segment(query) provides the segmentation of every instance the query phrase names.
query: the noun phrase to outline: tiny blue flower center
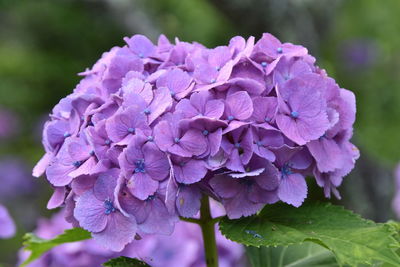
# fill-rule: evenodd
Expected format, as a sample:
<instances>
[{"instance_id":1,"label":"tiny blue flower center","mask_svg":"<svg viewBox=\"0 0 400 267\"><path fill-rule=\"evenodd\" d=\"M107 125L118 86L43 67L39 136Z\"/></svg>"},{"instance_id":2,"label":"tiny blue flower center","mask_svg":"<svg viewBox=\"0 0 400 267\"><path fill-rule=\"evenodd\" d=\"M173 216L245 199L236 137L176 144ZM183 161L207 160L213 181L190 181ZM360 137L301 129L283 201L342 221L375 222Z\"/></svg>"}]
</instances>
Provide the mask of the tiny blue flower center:
<instances>
[{"instance_id":1,"label":"tiny blue flower center","mask_svg":"<svg viewBox=\"0 0 400 267\"><path fill-rule=\"evenodd\" d=\"M143 112L145 113L143 114L149 115L151 113L150 109L146 108Z\"/></svg>"},{"instance_id":2,"label":"tiny blue flower center","mask_svg":"<svg viewBox=\"0 0 400 267\"><path fill-rule=\"evenodd\" d=\"M174 140L174 141L176 144L180 143L180 138L177 138L177 136Z\"/></svg>"},{"instance_id":3,"label":"tiny blue flower center","mask_svg":"<svg viewBox=\"0 0 400 267\"><path fill-rule=\"evenodd\" d=\"M70 137L72 135L68 132L65 132L63 136L64 136L64 138Z\"/></svg>"},{"instance_id":4,"label":"tiny blue flower center","mask_svg":"<svg viewBox=\"0 0 400 267\"><path fill-rule=\"evenodd\" d=\"M129 129L128 127L128 132L131 133L135 133L135 128L130 127Z\"/></svg>"},{"instance_id":5,"label":"tiny blue flower center","mask_svg":"<svg viewBox=\"0 0 400 267\"><path fill-rule=\"evenodd\" d=\"M153 136L149 136L148 135L147 140L151 142L152 140L153 142L154 138Z\"/></svg>"},{"instance_id":6,"label":"tiny blue flower center","mask_svg":"<svg viewBox=\"0 0 400 267\"><path fill-rule=\"evenodd\" d=\"M175 92L171 91L170 90L170 94L173 98L175 96Z\"/></svg>"},{"instance_id":7,"label":"tiny blue flower center","mask_svg":"<svg viewBox=\"0 0 400 267\"><path fill-rule=\"evenodd\" d=\"M205 136L207 136L209 133L209 131L207 130L205 130L201 133Z\"/></svg>"},{"instance_id":8,"label":"tiny blue flower center","mask_svg":"<svg viewBox=\"0 0 400 267\"><path fill-rule=\"evenodd\" d=\"M71 164L77 168L83 163L80 161L75 161Z\"/></svg>"},{"instance_id":9,"label":"tiny blue flower center","mask_svg":"<svg viewBox=\"0 0 400 267\"><path fill-rule=\"evenodd\" d=\"M270 122L271 120L271 118L267 117L265 117L264 120L266 122Z\"/></svg>"},{"instance_id":10,"label":"tiny blue flower center","mask_svg":"<svg viewBox=\"0 0 400 267\"><path fill-rule=\"evenodd\" d=\"M287 177L288 175L293 174L291 166L291 164L287 163L285 163L281 169L281 173L283 177Z\"/></svg>"},{"instance_id":11,"label":"tiny blue flower center","mask_svg":"<svg viewBox=\"0 0 400 267\"><path fill-rule=\"evenodd\" d=\"M258 141L256 142L257 146L263 146L263 143L260 141Z\"/></svg>"},{"instance_id":12,"label":"tiny blue flower center","mask_svg":"<svg viewBox=\"0 0 400 267\"><path fill-rule=\"evenodd\" d=\"M210 83L215 83L216 81L215 77L214 79L212 79L211 78Z\"/></svg>"},{"instance_id":13,"label":"tiny blue flower center","mask_svg":"<svg viewBox=\"0 0 400 267\"><path fill-rule=\"evenodd\" d=\"M218 66L214 68L218 71L220 71L221 67Z\"/></svg>"},{"instance_id":14,"label":"tiny blue flower center","mask_svg":"<svg viewBox=\"0 0 400 267\"><path fill-rule=\"evenodd\" d=\"M182 167L186 165L186 162L181 162L178 164Z\"/></svg>"},{"instance_id":15,"label":"tiny blue flower center","mask_svg":"<svg viewBox=\"0 0 400 267\"><path fill-rule=\"evenodd\" d=\"M113 205L112 201L110 199L106 199L104 202L104 206L105 210L104 212L107 216L108 215L116 211L115 207Z\"/></svg>"},{"instance_id":16,"label":"tiny blue flower center","mask_svg":"<svg viewBox=\"0 0 400 267\"><path fill-rule=\"evenodd\" d=\"M282 47L278 47L277 49L277 53L281 54L283 51Z\"/></svg>"},{"instance_id":17,"label":"tiny blue flower center","mask_svg":"<svg viewBox=\"0 0 400 267\"><path fill-rule=\"evenodd\" d=\"M234 120L234 116L230 115L229 115L227 119L229 120L227 121L231 121Z\"/></svg>"},{"instance_id":18,"label":"tiny blue flower center","mask_svg":"<svg viewBox=\"0 0 400 267\"><path fill-rule=\"evenodd\" d=\"M240 143L236 143L233 145L237 148L240 148L241 146L241 144Z\"/></svg>"},{"instance_id":19,"label":"tiny blue flower center","mask_svg":"<svg viewBox=\"0 0 400 267\"><path fill-rule=\"evenodd\" d=\"M151 201L155 199L157 197L155 195L151 195L144 201Z\"/></svg>"},{"instance_id":20,"label":"tiny blue flower center","mask_svg":"<svg viewBox=\"0 0 400 267\"><path fill-rule=\"evenodd\" d=\"M89 153L90 156L94 156L95 154L94 150L91 150Z\"/></svg>"},{"instance_id":21,"label":"tiny blue flower center","mask_svg":"<svg viewBox=\"0 0 400 267\"><path fill-rule=\"evenodd\" d=\"M105 145L110 145L111 144L111 140L107 139L104 141Z\"/></svg>"},{"instance_id":22,"label":"tiny blue flower center","mask_svg":"<svg viewBox=\"0 0 400 267\"><path fill-rule=\"evenodd\" d=\"M144 159L138 159L140 160L136 160L135 164L134 162L135 166L134 172L137 173L144 173L145 171L145 164Z\"/></svg>"},{"instance_id":23,"label":"tiny blue flower center","mask_svg":"<svg viewBox=\"0 0 400 267\"><path fill-rule=\"evenodd\" d=\"M267 62L261 62L261 66L264 67L268 66L267 65Z\"/></svg>"},{"instance_id":24,"label":"tiny blue flower center","mask_svg":"<svg viewBox=\"0 0 400 267\"><path fill-rule=\"evenodd\" d=\"M143 53L139 53L138 55L141 59L142 58L144 57Z\"/></svg>"},{"instance_id":25,"label":"tiny blue flower center","mask_svg":"<svg viewBox=\"0 0 400 267\"><path fill-rule=\"evenodd\" d=\"M290 114L291 117L295 119L298 118L299 115L297 111L292 111Z\"/></svg>"}]
</instances>

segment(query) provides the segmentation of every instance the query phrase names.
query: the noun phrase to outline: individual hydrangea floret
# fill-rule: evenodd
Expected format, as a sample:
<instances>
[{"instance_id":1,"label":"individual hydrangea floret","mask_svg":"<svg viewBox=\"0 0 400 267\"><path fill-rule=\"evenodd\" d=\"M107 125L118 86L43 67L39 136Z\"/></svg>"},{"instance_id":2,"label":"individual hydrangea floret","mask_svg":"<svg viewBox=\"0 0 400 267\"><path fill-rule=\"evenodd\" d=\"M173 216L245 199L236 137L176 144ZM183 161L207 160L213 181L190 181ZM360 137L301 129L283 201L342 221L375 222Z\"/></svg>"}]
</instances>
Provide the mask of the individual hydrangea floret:
<instances>
[{"instance_id":1,"label":"individual hydrangea floret","mask_svg":"<svg viewBox=\"0 0 400 267\"><path fill-rule=\"evenodd\" d=\"M65 205L67 221L90 231L95 238L110 249L121 250L136 237L148 234L172 234L179 217L193 217L199 212L201 196L207 195L224 205L228 217L237 218L254 214L265 205L281 201L299 208L307 197L306 177L314 177L316 184L323 188L326 197L334 196L341 198L337 189L353 167L360 154L351 141L356 110L354 93L340 87L324 71L315 65L315 60L304 47L280 41L266 32L257 42L253 36L246 40L239 36L232 38L227 45L209 49L198 43L187 43L176 39L173 44L164 36L160 36L157 45L141 34L125 39L126 45L113 48L104 54L92 68L80 73L82 79L73 92L55 106L43 132L43 143L46 153L33 170L34 177L45 174L55 190L48 204L49 209Z\"/></svg>"}]
</instances>

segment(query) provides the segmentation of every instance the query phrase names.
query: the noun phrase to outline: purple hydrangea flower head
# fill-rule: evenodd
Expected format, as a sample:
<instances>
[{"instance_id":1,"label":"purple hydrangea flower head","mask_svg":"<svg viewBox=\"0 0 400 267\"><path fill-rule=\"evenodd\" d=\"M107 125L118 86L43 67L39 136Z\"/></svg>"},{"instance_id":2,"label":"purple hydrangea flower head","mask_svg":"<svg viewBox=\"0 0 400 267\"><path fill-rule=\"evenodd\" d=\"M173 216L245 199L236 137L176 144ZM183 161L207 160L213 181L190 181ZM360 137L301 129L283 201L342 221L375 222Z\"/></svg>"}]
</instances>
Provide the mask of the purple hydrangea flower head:
<instances>
[{"instance_id":1,"label":"purple hydrangea flower head","mask_svg":"<svg viewBox=\"0 0 400 267\"><path fill-rule=\"evenodd\" d=\"M115 250L121 250L138 235L172 234L179 217L194 217L198 213L202 196L207 195L222 203L230 219L254 214L265 205L281 201L297 207L301 205L307 196L306 177L314 176L316 183L323 188L325 195L340 197L337 188L354 166L360 152L351 142L356 110L354 94L338 85L326 72L315 65L315 60L304 47L280 41L266 32L258 42L253 36L247 39L239 36L232 38L227 46L208 48L200 44L181 41L170 42L165 36L160 36L157 45L141 34L125 39L126 45L113 48L104 54L94 66L80 74L82 79L70 95L64 98L55 106L43 132L43 143L46 153L34 168L33 176L45 174L55 190L48 204L49 209L65 204L67 221L89 230L96 239ZM197 261L194 266L202 266Z\"/></svg>"},{"instance_id":2,"label":"purple hydrangea flower head","mask_svg":"<svg viewBox=\"0 0 400 267\"><path fill-rule=\"evenodd\" d=\"M0 239L10 238L14 236L16 231L16 228L14 222L11 217L8 211L5 207L0 204Z\"/></svg>"}]
</instances>

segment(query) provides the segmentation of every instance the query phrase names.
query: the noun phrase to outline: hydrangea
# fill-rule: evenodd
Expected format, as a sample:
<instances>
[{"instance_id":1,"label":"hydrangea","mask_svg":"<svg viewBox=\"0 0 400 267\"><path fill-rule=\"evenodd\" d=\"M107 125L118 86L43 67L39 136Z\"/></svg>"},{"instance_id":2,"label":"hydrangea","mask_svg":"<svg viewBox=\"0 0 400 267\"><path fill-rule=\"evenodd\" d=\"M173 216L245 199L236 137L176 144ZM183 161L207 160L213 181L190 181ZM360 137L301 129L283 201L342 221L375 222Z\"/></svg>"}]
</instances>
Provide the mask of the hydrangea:
<instances>
[{"instance_id":1,"label":"hydrangea","mask_svg":"<svg viewBox=\"0 0 400 267\"><path fill-rule=\"evenodd\" d=\"M282 42L266 32L256 43L253 36L246 40L238 36L231 39L228 45L209 49L198 43L187 43L176 39L174 44L161 35L156 46L142 34L124 39L127 45L112 48L91 68L81 73L82 79L73 92L55 106L43 130L43 143L46 153L33 170L34 177L46 174L55 191L47 207L53 208L66 204L68 221L92 232L93 237L109 248L119 251L136 237L148 234L171 234L179 217L194 217L199 210L201 195L208 195L223 204L230 219L254 214L265 205L281 201L299 208L307 196L306 176L313 176L326 195L340 197L337 188L353 167L359 155L357 148L350 143L356 110L354 93L340 87L324 71L315 65L315 60L304 47Z\"/></svg>"},{"instance_id":2,"label":"hydrangea","mask_svg":"<svg viewBox=\"0 0 400 267\"><path fill-rule=\"evenodd\" d=\"M181 222L176 225L174 233L170 236L150 235L142 236L142 240L136 240L129 244L120 252L114 252L105 248L92 239L84 241L64 244L54 248L35 261L28 265L28 267L45 267L49 266L70 267L97 267L108 260L119 256L123 256L141 259L155 267L174 267L178 266L187 267L200 267L204 266L201 235L200 229L195 225L189 223ZM220 255L219 262L221 267L239 266L244 266L243 262L244 248L240 245L226 239L217 231L217 245ZM53 238L57 235L62 233L65 229L69 229L71 225L65 221L63 211L53 215L51 219L40 219L35 234L42 238L49 239ZM21 250L19 253L19 262L22 263L29 255L28 251ZM211 210L217 215L223 215L215 202Z\"/></svg>"},{"instance_id":3,"label":"hydrangea","mask_svg":"<svg viewBox=\"0 0 400 267\"><path fill-rule=\"evenodd\" d=\"M11 217L8 211L4 206L0 204L0 239L10 238L14 236L16 231L16 228L14 222Z\"/></svg>"}]
</instances>

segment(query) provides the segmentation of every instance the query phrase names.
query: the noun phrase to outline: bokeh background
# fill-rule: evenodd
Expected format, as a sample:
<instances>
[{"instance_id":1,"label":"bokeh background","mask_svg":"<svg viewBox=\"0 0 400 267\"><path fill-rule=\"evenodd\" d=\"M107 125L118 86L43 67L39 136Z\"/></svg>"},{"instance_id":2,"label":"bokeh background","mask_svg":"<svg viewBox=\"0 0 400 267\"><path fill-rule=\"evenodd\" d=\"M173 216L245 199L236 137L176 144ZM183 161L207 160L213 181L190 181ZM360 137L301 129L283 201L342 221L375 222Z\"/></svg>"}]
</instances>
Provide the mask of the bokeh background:
<instances>
[{"instance_id":1,"label":"bokeh background","mask_svg":"<svg viewBox=\"0 0 400 267\"><path fill-rule=\"evenodd\" d=\"M376 221L384 221L395 218L391 208L391 202L395 190L394 185L393 169L400 160L400 0L375 1L371 0L148 0L0 0L0 202L6 206L17 222L18 235L11 240L0 240L0 265L13 266L23 233L33 230L39 217L52 214L45 208L52 191L43 178L36 179L31 176L31 169L43 153L41 145L41 128L53 106L63 97L70 93L79 80L77 73L94 64L103 52L117 45L123 45L122 37L142 33L155 41L160 33L165 33L171 41L176 36L185 41L198 41L210 47L227 44L228 40L235 35L260 37L263 32L271 32L283 41L301 44L307 47L316 58L319 66L327 69L329 75L335 78L340 85L355 92L358 104L357 119L353 140L362 153L353 173L346 178L341 190L343 199L337 202ZM310 194L313 199L322 198L321 190L310 184L314 189Z\"/></svg>"}]
</instances>

